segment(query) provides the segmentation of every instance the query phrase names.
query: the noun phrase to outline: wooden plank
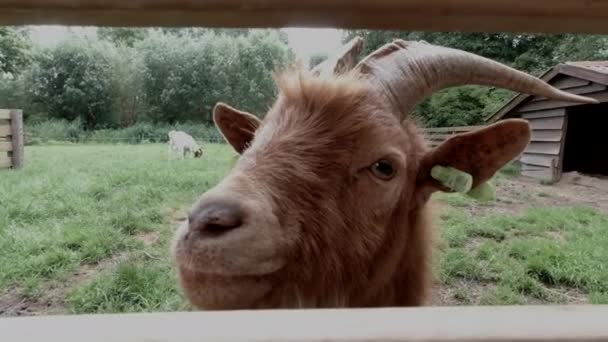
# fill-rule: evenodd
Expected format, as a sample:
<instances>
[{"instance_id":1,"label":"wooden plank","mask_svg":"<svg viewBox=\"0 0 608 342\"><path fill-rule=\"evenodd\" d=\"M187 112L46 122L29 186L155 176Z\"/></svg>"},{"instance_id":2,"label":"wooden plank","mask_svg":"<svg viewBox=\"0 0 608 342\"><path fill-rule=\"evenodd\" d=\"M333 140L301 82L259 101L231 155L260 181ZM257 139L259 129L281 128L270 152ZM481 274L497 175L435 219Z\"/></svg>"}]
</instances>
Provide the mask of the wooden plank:
<instances>
[{"instance_id":1,"label":"wooden plank","mask_svg":"<svg viewBox=\"0 0 608 342\"><path fill-rule=\"evenodd\" d=\"M564 135L562 130L533 130L531 136L531 141L534 142L560 142L562 139Z\"/></svg>"},{"instance_id":2,"label":"wooden plank","mask_svg":"<svg viewBox=\"0 0 608 342\"><path fill-rule=\"evenodd\" d=\"M11 131L9 125L1 125L0 128L0 137L2 137L9 136Z\"/></svg>"},{"instance_id":3,"label":"wooden plank","mask_svg":"<svg viewBox=\"0 0 608 342\"><path fill-rule=\"evenodd\" d=\"M426 135L428 139L433 140L445 140L457 134L441 134L435 133L433 134L428 134Z\"/></svg>"},{"instance_id":4,"label":"wooden plank","mask_svg":"<svg viewBox=\"0 0 608 342\"><path fill-rule=\"evenodd\" d=\"M527 119L532 119L550 117L561 117L565 116L565 109L563 108L555 108L557 109L541 110L542 111L528 112L522 113L522 118Z\"/></svg>"},{"instance_id":5,"label":"wooden plank","mask_svg":"<svg viewBox=\"0 0 608 342\"><path fill-rule=\"evenodd\" d=\"M558 142L532 142L524 149L525 153L532 153L558 156L560 152L560 148L561 144Z\"/></svg>"},{"instance_id":6,"label":"wooden plank","mask_svg":"<svg viewBox=\"0 0 608 342\"><path fill-rule=\"evenodd\" d=\"M577 102L563 101L547 100L542 101L531 102L522 106L517 110L520 112L527 112L540 110L581 105L583 104ZM608 101L608 91L584 94L588 97L594 98L602 102Z\"/></svg>"},{"instance_id":7,"label":"wooden plank","mask_svg":"<svg viewBox=\"0 0 608 342\"><path fill-rule=\"evenodd\" d=\"M552 165L552 160L553 160L557 158L557 156L537 154L525 152L524 153L520 159L521 162L530 165L547 167L551 167Z\"/></svg>"},{"instance_id":8,"label":"wooden plank","mask_svg":"<svg viewBox=\"0 0 608 342\"><path fill-rule=\"evenodd\" d=\"M522 163L521 166L521 171L546 171L550 170L550 167L544 166L539 166Z\"/></svg>"},{"instance_id":9,"label":"wooden plank","mask_svg":"<svg viewBox=\"0 0 608 342\"><path fill-rule=\"evenodd\" d=\"M454 127L439 127L427 128L423 128L423 130L426 134L443 133L455 133L466 132L484 127L485 126L456 126Z\"/></svg>"},{"instance_id":10,"label":"wooden plank","mask_svg":"<svg viewBox=\"0 0 608 342\"><path fill-rule=\"evenodd\" d=\"M530 126L532 130L549 130L562 129L564 117L551 117L549 118L542 118L530 120L529 121Z\"/></svg>"},{"instance_id":11,"label":"wooden plank","mask_svg":"<svg viewBox=\"0 0 608 342\"><path fill-rule=\"evenodd\" d=\"M553 173L550 168L546 168L545 170L525 171L521 171L521 174L524 176L530 177L541 180L549 180L547 181L553 180Z\"/></svg>"},{"instance_id":12,"label":"wooden plank","mask_svg":"<svg viewBox=\"0 0 608 342\"><path fill-rule=\"evenodd\" d=\"M8 141L0 141L0 152L12 151L12 142Z\"/></svg>"},{"instance_id":13,"label":"wooden plank","mask_svg":"<svg viewBox=\"0 0 608 342\"><path fill-rule=\"evenodd\" d=\"M10 110L2 109L0 109L0 120L9 120L10 118Z\"/></svg>"},{"instance_id":14,"label":"wooden plank","mask_svg":"<svg viewBox=\"0 0 608 342\"><path fill-rule=\"evenodd\" d=\"M558 157L556 164L555 162L553 166L554 168L554 172L553 176L555 181L559 180L561 177L563 169L563 165L565 145L567 135L568 125L568 117L567 115L564 119L562 130L564 138L565 139L561 139L560 144L560 148L559 159Z\"/></svg>"},{"instance_id":15,"label":"wooden plank","mask_svg":"<svg viewBox=\"0 0 608 342\"><path fill-rule=\"evenodd\" d=\"M86 1L64 0L0 0L0 25L37 25L44 24L114 26L196 26L219 27L273 27L298 26L409 30L462 31L580 33L608 33L608 3L604 1L556 0L513 0L509 1L465 0L361 0L355 1L333 0L311 0L303 1L281 0L194 0L186 1L164 0L98 0Z\"/></svg>"},{"instance_id":16,"label":"wooden plank","mask_svg":"<svg viewBox=\"0 0 608 342\"><path fill-rule=\"evenodd\" d=\"M8 168L12 166L12 162L10 157L5 153L0 153L0 168ZM0 334L1 336L1 331Z\"/></svg>"},{"instance_id":17,"label":"wooden plank","mask_svg":"<svg viewBox=\"0 0 608 342\"><path fill-rule=\"evenodd\" d=\"M585 86L590 84L591 82L588 80L572 77L567 76L562 78L551 83L551 85L557 88L561 89L565 89Z\"/></svg>"},{"instance_id":18,"label":"wooden plank","mask_svg":"<svg viewBox=\"0 0 608 342\"><path fill-rule=\"evenodd\" d=\"M600 72L595 70L574 65L564 64L560 64L558 67L560 73L574 77L590 80L590 81L601 84L608 85L608 74Z\"/></svg>"},{"instance_id":19,"label":"wooden plank","mask_svg":"<svg viewBox=\"0 0 608 342\"><path fill-rule=\"evenodd\" d=\"M12 151L12 167L16 169L22 168L24 163L24 141L23 118L23 114L21 110L12 110L10 113L11 119L11 123Z\"/></svg>"},{"instance_id":20,"label":"wooden plank","mask_svg":"<svg viewBox=\"0 0 608 342\"><path fill-rule=\"evenodd\" d=\"M604 305L532 305L528 306L476 306L400 308L300 310L257 310L157 313L108 314L98 315L58 315L6 318L0 319L0 340L9 342L73 342L80 341L94 342L110 341L133 342L153 341L162 342L245 341L408 341L416 342L463 341L608 341L608 325L605 320L608 315L608 307Z\"/></svg>"},{"instance_id":21,"label":"wooden plank","mask_svg":"<svg viewBox=\"0 0 608 342\"><path fill-rule=\"evenodd\" d=\"M591 85L581 87L573 88L568 89L567 91L568 93L581 95L582 94L593 93L601 92L606 90L606 85L595 83L589 84ZM545 97L539 96L535 96L529 101L532 102L536 102L540 101L549 100Z\"/></svg>"}]
</instances>

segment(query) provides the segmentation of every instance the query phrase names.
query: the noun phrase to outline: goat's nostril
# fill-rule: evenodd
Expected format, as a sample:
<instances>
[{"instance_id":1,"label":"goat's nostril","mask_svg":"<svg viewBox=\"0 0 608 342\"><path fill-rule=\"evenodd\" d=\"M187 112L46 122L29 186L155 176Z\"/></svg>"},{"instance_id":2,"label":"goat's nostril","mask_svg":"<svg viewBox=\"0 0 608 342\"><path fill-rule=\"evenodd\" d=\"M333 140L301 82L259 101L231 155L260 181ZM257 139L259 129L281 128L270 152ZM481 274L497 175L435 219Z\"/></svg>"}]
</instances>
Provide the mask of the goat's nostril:
<instances>
[{"instance_id":1,"label":"goat's nostril","mask_svg":"<svg viewBox=\"0 0 608 342\"><path fill-rule=\"evenodd\" d=\"M241 226L243 222L243 212L238 205L227 203L209 203L200 207L197 213L192 215L192 220L190 220L190 229L203 233L211 234L215 235L223 233Z\"/></svg>"}]
</instances>

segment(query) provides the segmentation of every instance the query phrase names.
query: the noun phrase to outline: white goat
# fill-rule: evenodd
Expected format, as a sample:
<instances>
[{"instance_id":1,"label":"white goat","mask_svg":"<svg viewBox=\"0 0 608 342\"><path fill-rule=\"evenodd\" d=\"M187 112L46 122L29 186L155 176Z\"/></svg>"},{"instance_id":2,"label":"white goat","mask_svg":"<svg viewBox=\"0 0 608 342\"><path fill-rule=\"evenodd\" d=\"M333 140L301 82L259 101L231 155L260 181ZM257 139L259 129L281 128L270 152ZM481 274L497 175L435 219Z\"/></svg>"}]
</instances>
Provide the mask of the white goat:
<instances>
[{"instance_id":1,"label":"white goat","mask_svg":"<svg viewBox=\"0 0 608 342\"><path fill-rule=\"evenodd\" d=\"M195 158L200 158L203 153L202 147L200 147L192 137L186 133L182 131L177 131L173 130L168 133L169 141L168 158L171 159L172 152L178 153L181 157L182 160L188 152L192 152Z\"/></svg>"}]
</instances>

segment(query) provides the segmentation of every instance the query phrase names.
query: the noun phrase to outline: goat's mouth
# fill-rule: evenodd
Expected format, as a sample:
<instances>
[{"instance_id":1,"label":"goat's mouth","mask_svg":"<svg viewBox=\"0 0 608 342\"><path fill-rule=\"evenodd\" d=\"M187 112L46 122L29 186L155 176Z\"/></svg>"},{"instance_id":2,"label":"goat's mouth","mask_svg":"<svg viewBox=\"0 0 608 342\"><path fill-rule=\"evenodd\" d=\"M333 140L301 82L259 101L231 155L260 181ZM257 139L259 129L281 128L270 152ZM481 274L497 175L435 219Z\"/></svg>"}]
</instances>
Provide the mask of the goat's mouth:
<instances>
[{"instance_id":1,"label":"goat's mouth","mask_svg":"<svg viewBox=\"0 0 608 342\"><path fill-rule=\"evenodd\" d=\"M190 269L179 267L179 274L180 284L190 303L199 309L208 310L221 310L254 309L262 306L267 297L271 295L273 287L272 276L220 276L197 272Z\"/></svg>"},{"instance_id":2,"label":"goat's mouth","mask_svg":"<svg viewBox=\"0 0 608 342\"><path fill-rule=\"evenodd\" d=\"M177 230L173 243L173 256L181 271L216 277L264 276L277 272L285 266L286 260L282 255L278 239L266 236L263 229L240 228L232 232L217 236L214 235L203 237L196 233L190 232L186 223Z\"/></svg>"},{"instance_id":3,"label":"goat's mouth","mask_svg":"<svg viewBox=\"0 0 608 342\"><path fill-rule=\"evenodd\" d=\"M212 277L243 277L247 276L252 277L270 275L279 271L285 266L285 260L279 257L253 258L247 255L234 255L218 256L222 253L211 249L192 249L182 245L188 243L184 241L177 244L174 254L175 259L181 271Z\"/></svg>"},{"instance_id":4,"label":"goat's mouth","mask_svg":"<svg viewBox=\"0 0 608 342\"><path fill-rule=\"evenodd\" d=\"M247 309L261 307L266 301L266 297L271 295L276 274L280 272L286 265L286 260L275 246L279 245L271 238L266 238L262 228L258 230L259 236L251 236L245 233L248 230L244 227L242 233L237 230L220 237L210 238L202 238L189 232L187 225L182 225L176 233L172 246L174 260L176 264L181 287L189 301L197 308L210 310Z\"/></svg>"}]
</instances>

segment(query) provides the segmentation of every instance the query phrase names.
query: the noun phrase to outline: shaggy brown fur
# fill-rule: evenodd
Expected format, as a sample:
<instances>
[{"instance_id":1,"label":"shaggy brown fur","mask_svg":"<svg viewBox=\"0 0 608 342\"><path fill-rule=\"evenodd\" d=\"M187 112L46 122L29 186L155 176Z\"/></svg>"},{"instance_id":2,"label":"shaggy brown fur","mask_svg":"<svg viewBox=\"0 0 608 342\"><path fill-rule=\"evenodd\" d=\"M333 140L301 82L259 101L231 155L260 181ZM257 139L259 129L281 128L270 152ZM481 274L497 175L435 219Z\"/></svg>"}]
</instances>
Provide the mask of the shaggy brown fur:
<instances>
[{"instance_id":1,"label":"shaggy brown fur","mask_svg":"<svg viewBox=\"0 0 608 342\"><path fill-rule=\"evenodd\" d=\"M235 166L223 181L203 195L193 207L188 226L182 227L176 235L174 249L182 286L191 302L199 308L210 309L415 306L424 304L430 284L432 236L427 207L429 195L440 187L430 179L428 164L454 164L450 154L468 144L474 148L481 135L474 134L442 147L438 155L429 150L413 122L400 120L368 85L351 74L326 80L313 77L306 73L290 72L276 77L280 92L277 101L260 123L250 115L220 103L215 110L215 121L223 135L241 155ZM480 153L464 164L473 165L468 171L491 175L502 162L501 153ZM497 127L515 136L516 143L526 139L527 126L512 122ZM485 134L484 145L501 151L508 147L503 140L494 145ZM380 165L393 167L394 174L383 174ZM210 219L210 207L225 210Z\"/></svg>"}]
</instances>

